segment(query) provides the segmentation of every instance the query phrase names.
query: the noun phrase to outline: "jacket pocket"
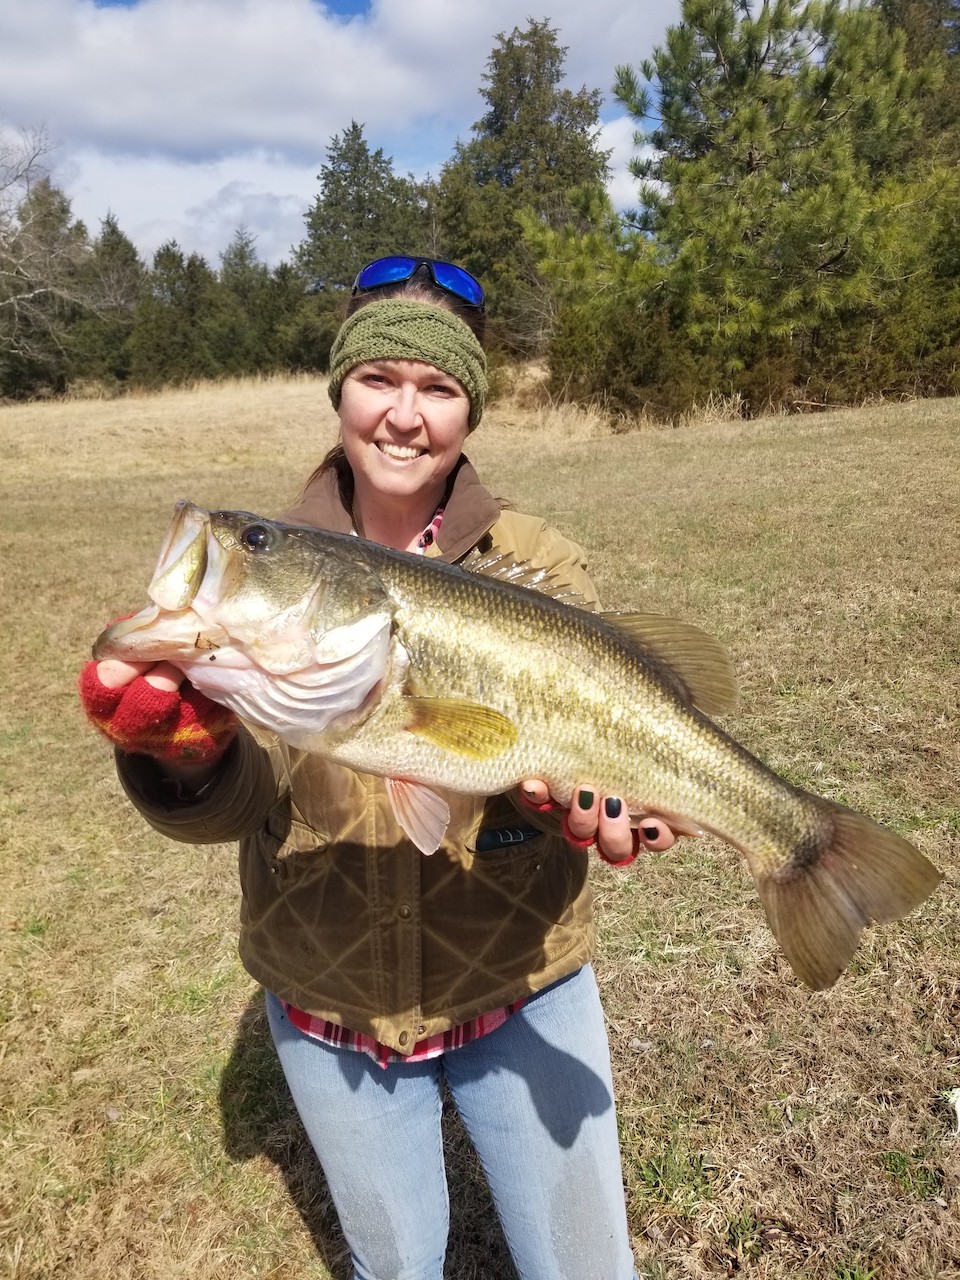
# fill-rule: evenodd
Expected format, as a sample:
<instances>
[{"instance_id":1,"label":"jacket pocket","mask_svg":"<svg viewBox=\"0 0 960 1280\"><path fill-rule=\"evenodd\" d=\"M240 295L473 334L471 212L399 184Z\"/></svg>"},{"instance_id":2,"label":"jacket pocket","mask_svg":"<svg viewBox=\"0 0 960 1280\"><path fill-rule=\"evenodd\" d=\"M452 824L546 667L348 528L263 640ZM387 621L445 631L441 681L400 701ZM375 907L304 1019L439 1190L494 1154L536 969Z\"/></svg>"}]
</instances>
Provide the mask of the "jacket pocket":
<instances>
[{"instance_id":1,"label":"jacket pocket","mask_svg":"<svg viewBox=\"0 0 960 1280\"><path fill-rule=\"evenodd\" d=\"M514 894L525 892L543 870L546 841L539 832L529 839L500 844L492 848L483 848L485 831L481 831L477 838L472 868L473 874L491 887Z\"/></svg>"},{"instance_id":2,"label":"jacket pocket","mask_svg":"<svg viewBox=\"0 0 960 1280\"><path fill-rule=\"evenodd\" d=\"M491 827L486 825L478 831L474 844L474 852L482 856L529 845L531 841L542 839L544 833L537 827L518 821L511 825Z\"/></svg>"},{"instance_id":3,"label":"jacket pocket","mask_svg":"<svg viewBox=\"0 0 960 1280\"><path fill-rule=\"evenodd\" d=\"M255 839L258 851L273 874L286 875L296 868L309 863L315 856L328 848L331 842L329 833L291 816L288 799L287 798L270 812L263 827Z\"/></svg>"}]
</instances>

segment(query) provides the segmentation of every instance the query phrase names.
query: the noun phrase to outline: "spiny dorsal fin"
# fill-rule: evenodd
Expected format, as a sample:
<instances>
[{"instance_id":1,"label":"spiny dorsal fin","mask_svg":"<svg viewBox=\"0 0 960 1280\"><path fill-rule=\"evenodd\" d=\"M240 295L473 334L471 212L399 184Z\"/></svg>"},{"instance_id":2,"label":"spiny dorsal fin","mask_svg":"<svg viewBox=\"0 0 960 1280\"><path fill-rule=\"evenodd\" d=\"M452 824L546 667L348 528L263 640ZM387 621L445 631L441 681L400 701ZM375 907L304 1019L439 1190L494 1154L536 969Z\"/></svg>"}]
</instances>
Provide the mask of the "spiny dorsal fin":
<instances>
[{"instance_id":1,"label":"spiny dorsal fin","mask_svg":"<svg viewBox=\"0 0 960 1280\"><path fill-rule=\"evenodd\" d=\"M454 752L469 759L482 760L496 757L514 745L518 736L518 730L511 720L495 709L465 700L414 696L403 699L410 715L404 726L407 731L415 734L434 745Z\"/></svg>"},{"instance_id":2,"label":"spiny dorsal fin","mask_svg":"<svg viewBox=\"0 0 960 1280\"><path fill-rule=\"evenodd\" d=\"M619 612L603 612L599 616L669 668L677 678L683 694L691 704L710 715L726 712L736 705L738 694L735 674L728 654L718 640L691 624L660 615Z\"/></svg>"},{"instance_id":3,"label":"spiny dorsal fin","mask_svg":"<svg viewBox=\"0 0 960 1280\"><path fill-rule=\"evenodd\" d=\"M474 548L460 563L460 567L471 572L538 591L550 598L583 610L595 611L597 606L558 578L554 570L534 565L528 561L518 561L501 552L481 552Z\"/></svg>"}]
</instances>

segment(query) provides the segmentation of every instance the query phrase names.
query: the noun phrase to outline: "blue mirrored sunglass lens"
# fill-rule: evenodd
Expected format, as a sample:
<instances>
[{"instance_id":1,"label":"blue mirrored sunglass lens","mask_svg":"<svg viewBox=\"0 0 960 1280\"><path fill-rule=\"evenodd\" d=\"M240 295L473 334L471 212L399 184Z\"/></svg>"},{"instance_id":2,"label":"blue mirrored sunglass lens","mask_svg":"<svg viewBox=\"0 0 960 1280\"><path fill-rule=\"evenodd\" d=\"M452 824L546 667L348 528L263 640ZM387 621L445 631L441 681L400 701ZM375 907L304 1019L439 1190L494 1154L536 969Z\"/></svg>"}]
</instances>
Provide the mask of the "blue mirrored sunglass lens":
<instances>
[{"instance_id":1,"label":"blue mirrored sunglass lens","mask_svg":"<svg viewBox=\"0 0 960 1280\"><path fill-rule=\"evenodd\" d=\"M368 289L399 282L410 278L416 266L416 260L410 257L392 256L375 261L364 268L357 278L356 286L361 289Z\"/></svg>"},{"instance_id":2,"label":"blue mirrored sunglass lens","mask_svg":"<svg viewBox=\"0 0 960 1280\"><path fill-rule=\"evenodd\" d=\"M467 272L453 264L399 255L393 255L376 260L362 269L357 277L354 288L361 290L373 289L409 280L420 266L427 266L437 286L475 306L482 306L484 299L483 290L477 281Z\"/></svg>"},{"instance_id":3,"label":"blue mirrored sunglass lens","mask_svg":"<svg viewBox=\"0 0 960 1280\"><path fill-rule=\"evenodd\" d=\"M437 284L474 305L480 305L484 300L483 290L475 279L462 269L451 264L445 263L434 263L433 268L434 277Z\"/></svg>"}]
</instances>

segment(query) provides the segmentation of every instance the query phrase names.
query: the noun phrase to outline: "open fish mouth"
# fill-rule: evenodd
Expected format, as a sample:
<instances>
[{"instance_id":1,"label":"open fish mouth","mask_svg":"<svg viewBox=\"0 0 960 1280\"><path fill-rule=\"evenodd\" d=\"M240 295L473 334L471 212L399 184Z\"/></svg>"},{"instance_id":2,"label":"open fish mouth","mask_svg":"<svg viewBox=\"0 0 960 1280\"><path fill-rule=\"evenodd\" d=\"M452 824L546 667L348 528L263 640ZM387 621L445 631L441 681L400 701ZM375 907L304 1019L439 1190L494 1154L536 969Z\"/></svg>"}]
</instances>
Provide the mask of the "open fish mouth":
<instances>
[{"instance_id":1,"label":"open fish mouth","mask_svg":"<svg viewBox=\"0 0 960 1280\"><path fill-rule=\"evenodd\" d=\"M359 607L335 625L315 629L317 598L323 584L312 571L307 580L295 574L278 582L276 575L245 573L252 563L264 569L272 550L284 544L271 524L244 512L206 511L182 500L175 508L148 590L152 602L137 614L116 622L98 637L93 652L97 660L113 658L131 662L172 662L198 689L268 730L283 724L288 735L315 735L342 718L364 713L376 700L376 692L391 665L391 614L387 608Z\"/></svg>"},{"instance_id":2,"label":"open fish mouth","mask_svg":"<svg viewBox=\"0 0 960 1280\"><path fill-rule=\"evenodd\" d=\"M175 611L188 608L192 603L207 571L209 534L211 525L209 513L186 501L177 503L172 521L160 552L154 574L148 588L149 597L160 608Z\"/></svg>"},{"instance_id":3,"label":"open fish mouth","mask_svg":"<svg viewBox=\"0 0 960 1280\"><path fill-rule=\"evenodd\" d=\"M198 652L219 648L227 638L222 628L209 622L193 607L201 593L208 597L216 585L209 580L220 576L217 552L219 545L213 536L210 514L186 500L176 506L148 591L152 603L137 613L113 624L98 637L93 649L94 659L120 658L129 661L145 661L192 657Z\"/></svg>"}]
</instances>

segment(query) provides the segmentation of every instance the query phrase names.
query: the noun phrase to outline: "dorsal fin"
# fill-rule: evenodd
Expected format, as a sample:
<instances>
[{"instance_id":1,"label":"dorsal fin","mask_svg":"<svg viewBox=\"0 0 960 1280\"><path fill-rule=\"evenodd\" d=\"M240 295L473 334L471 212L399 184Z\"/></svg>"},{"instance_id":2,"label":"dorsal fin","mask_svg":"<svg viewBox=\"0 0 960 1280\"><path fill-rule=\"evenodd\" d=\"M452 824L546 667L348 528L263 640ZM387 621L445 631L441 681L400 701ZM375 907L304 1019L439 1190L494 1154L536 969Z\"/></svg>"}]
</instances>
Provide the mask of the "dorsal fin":
<instances>
[{"instance_id":1,"label":"dorsal fin","mask_svg":"<svg viewBox=\"0 0 960 1280\"><path fill-rule=\"evenodd\" d=\"M660 615L623 612L602 612L600 617L666 666L677 678L681 692L692 705L709 715L722 713L733 709L738 698L737 682L731 661L725 649L716 638L689 623Z\"/></svg>"},{"instance_id":2,"label":"dorsal fin","mask_svg":"<svg viewBox=\"0 0 960 1280\"><path fill-rule=\"evenodd\" d=\"M691 624L660 615L629 612L599 612L599 616L668 668L679 694L692 705L709 715L730 711L736 706L738 695L736 678L728 653L717 639ZM568 584L558 580L555 571L516 560L501 552L481 552L474 549L459 563L468 571L536 590L550 598L590 612L597 612L598 606L570 588Z\"/></svg>"},{"instance_id":3,"label":"dorsal fin","mask_svg":"<svg viewBox=\"0 0 960 1280\"><path fill-rule=\"evenodd\" d=\"M460 567L471 572L538 591L550 598L583 610L594 612L597 606L560 579L554 570L534 565L528 561L518 561L503 552L481 552L475 548L460 563Z\"/></svg>"}]
</instances>

